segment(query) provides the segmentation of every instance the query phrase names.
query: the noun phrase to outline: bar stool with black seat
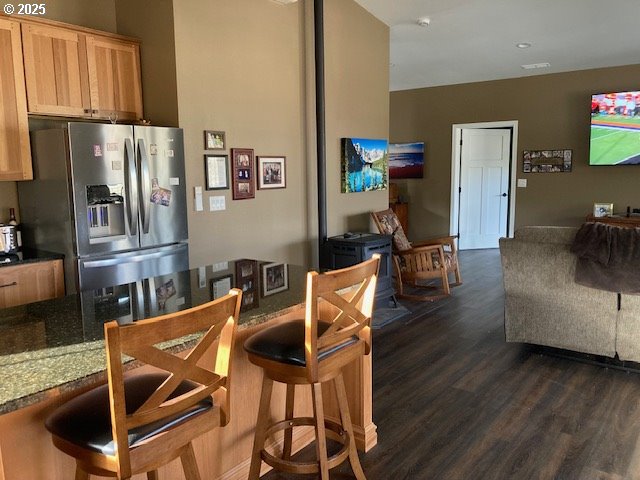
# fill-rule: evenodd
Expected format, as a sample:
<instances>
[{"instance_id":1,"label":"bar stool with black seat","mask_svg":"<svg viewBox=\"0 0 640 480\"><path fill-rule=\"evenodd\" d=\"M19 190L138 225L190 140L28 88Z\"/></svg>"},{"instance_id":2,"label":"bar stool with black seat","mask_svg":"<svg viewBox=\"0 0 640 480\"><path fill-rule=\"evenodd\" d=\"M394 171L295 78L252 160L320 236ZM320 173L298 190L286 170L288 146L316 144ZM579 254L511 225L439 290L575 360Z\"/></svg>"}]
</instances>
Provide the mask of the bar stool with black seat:
<instances>
[{"instance_id":1,"label":"bar stool with black seat","mask_svg":"<svg viewBox=\"0 0 640 480\"><path fill-rule=\"evenodd\" d=\"M88 479L90 474L128 479L134 474L147 472L148 480L157 479L157 468L180 456L186 479L200 480L200 476L192 445L193 439L214 428L228 424L230 407L230 364L241 301L242 291L234 289L227 295L214 301L182 311L124 325L112 321L104 324L108 383L78 396L58 408L46 421L46 427L52 433L54 446L76 459L76 480ZM198 332L205 332L184 358L156 347L162 343ZM156 368L150 373L133 374L125 378L122 360L123 354ZM201 359L210 348L215 348L215 360L210 369Z\"/></svg>"},{"instance_id":2,"label":"bar stool with black seat","mask_svg":"<svg viewBox=\"0 0 640 480\"><path fill-rule=\"evenodd\" d=\"M349 411L342 371L343 367L370 352L371 321L380 256L376 253L371 259L351 267L322 274L308 272L307 277L305 318L284 323L266 329L251 336L244 344L249 360L254 364L263 368L263 382L249 476L249 480L258 480L262 461L279 471L304 474L319 473L322 480L329 480L329 470L348 458L357 480L364 480L365 476L359 461ZM300 462L291 460L292 428L304 425L315 426L317 462ZM269 425L271 393L274 381L287 384L285 420ZM295 385L311 385L314 417L293 417ZM323 384L334 382L341 424L325 419L322 397ZM284 429L284 441L282 457L278 457L265 449L265 442L270 435ZM327 452L327 437L342 444L341 449L329 458Z\"/></svg>"}]
</instances>

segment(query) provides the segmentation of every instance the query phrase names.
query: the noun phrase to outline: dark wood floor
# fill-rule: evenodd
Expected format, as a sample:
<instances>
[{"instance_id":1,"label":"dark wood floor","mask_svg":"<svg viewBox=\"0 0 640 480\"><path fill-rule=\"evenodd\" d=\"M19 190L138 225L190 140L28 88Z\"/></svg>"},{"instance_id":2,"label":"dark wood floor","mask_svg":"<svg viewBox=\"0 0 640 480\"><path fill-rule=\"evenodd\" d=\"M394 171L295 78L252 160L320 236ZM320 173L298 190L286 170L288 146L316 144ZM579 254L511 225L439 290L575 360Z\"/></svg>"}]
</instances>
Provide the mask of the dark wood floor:
<instances>
[{"instance_id":1,"label":"dark wood floor","mask_svg":"<svg viewBox=\"0 0 640 480\"><path fill-rule=\"evenodd\" d=\"M374 331L374 421L377 425L379 442L374 449L360 456L368 480L437 479L640 479L640 375L540 353L538 349L518 344L506 344L503 331L503 292L498 250L461 251L463 285L454 289L452 297L434 304L403 303L413 314ZM353 479L349 466L343 465L332 471L332 479ZM310 476L289 476L271 472L264 476L265 480L305 478Z\"/></svg>"}]
</instances>

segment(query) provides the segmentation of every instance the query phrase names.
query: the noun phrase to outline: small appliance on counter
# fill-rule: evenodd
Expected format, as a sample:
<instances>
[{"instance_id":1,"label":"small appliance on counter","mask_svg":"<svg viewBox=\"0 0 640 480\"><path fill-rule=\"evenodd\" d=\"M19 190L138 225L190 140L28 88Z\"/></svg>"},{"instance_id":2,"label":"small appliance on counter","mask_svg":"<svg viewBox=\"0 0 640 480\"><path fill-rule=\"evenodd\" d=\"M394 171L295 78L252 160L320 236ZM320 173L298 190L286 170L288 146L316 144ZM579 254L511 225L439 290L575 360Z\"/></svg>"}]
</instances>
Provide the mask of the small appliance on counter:
<instances>
[{"instance_id":1,"label":"small appliance on counter","mask_svg":"<svg viewBox=\"0 0 640 480\"><path fill-rule=\"evenodd\" d=\"M6 255L17 254L18 250L18 244L17 231L15 225L8 225L0 224L0 254Z\"/></svg>"}]
</instances>

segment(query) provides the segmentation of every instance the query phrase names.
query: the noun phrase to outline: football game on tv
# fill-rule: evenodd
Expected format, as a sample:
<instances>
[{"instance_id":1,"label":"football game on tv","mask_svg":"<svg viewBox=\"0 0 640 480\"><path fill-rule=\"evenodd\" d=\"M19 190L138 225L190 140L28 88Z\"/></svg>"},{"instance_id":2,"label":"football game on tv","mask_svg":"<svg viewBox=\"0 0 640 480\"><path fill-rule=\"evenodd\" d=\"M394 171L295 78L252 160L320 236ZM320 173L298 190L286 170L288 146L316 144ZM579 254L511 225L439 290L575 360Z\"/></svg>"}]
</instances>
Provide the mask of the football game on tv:
<instances>
[{"instance_id":1,"label":"football game on tv","mask_svg":"<svg viewBox=\"0 0 640 480\"><path fill-rule=\"evenodd\" d=\"M592 95L591 112L591 135L589 165L611 165L640 164L640 91L630 91L628 92L615 92Z\"/></svg>"}]
</instances>

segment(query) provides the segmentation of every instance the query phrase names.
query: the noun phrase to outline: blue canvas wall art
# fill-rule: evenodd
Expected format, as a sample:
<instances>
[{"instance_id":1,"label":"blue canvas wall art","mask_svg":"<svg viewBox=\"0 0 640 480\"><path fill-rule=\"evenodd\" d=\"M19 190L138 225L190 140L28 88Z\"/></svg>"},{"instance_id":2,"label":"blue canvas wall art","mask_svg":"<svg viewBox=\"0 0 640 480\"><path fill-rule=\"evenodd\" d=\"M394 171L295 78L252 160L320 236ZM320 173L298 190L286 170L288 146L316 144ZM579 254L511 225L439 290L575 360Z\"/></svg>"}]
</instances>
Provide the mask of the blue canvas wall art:
<instances>
[{"instance_id":1,"label":"blue canvas wall art","mask_svg":"<svg viewBox=\"0 0 640 480\"><path fill-rule=\"evenodd\" d=\"M388 181L388 140L382 140L355 138L342 138L342 193L362 192L387 189Z\"/></svg>"}]
</instances>

